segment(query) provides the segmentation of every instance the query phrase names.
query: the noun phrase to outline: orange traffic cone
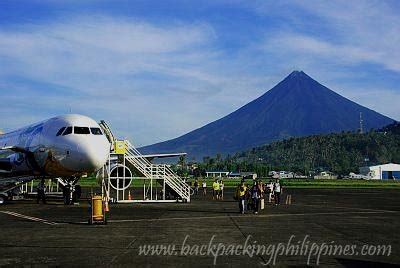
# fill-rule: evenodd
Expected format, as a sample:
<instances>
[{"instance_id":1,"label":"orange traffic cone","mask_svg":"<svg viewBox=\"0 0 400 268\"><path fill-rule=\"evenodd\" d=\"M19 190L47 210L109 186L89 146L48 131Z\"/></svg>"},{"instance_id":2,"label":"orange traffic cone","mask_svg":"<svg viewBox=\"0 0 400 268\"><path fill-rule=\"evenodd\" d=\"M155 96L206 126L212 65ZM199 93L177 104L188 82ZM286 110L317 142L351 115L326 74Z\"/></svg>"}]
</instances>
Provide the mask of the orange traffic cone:
<instances>
[{"instance_id":1,"label":"orange traffic cone","mask_svg":"<svg viewBox=\"0 0 400 268\"><path fill-rule=\"evenodd\" d=\"M129 189L128 194L128 200L132 200L131 192Z\"/></svg>"},{"instance_id":2,"label":"orange traffic cone","mask_svg":"<svg viewBox=\"0 0 400 268\"><path fill-rule=\"evenodd\" d=\"M109 205L107 199L105 202L105 206L104 210L105 212L109 212Z\"/></svg>"}]
</instances>

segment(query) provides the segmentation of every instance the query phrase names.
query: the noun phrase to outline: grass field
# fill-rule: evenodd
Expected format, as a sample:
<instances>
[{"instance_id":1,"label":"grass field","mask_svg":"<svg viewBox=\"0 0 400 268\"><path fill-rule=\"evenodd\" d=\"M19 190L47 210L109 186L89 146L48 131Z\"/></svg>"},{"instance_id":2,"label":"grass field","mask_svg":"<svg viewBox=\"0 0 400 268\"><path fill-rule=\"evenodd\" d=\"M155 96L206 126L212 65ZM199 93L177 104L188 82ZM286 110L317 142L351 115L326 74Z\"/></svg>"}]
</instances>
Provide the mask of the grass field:
<instances>
[{"instance_id":1,"label":"grass field","mask_svg":"<svg viewBox=\"0 0 400 268\"><path fill-rule=\"evenodd\" d=\"M281 183L284 187L293 188L360 188L375 188L396 189L400 189L400 181L392 181L368 180L370 181L362 180L351 180L347 179L327 180L301 179L282 179ZM99 185L95 178L82 178L79 183L82 187L95 187L99 186ZM236 187L240 183L240 179L224 179L224 183L225 187ZM134 187L143 187L143 179L138 178L134 179L131 185ZM198 180L200 186L204 179L207 183L207 187L211 187L214 180L212 179L207 179L203 178ZM189 179L188 183L193 185L194 179ZM269 179L260 179L264 182L268 182L270 180ZM245 182L251 184L253 180L250 179Z\"/></svg>"}]
</instances>

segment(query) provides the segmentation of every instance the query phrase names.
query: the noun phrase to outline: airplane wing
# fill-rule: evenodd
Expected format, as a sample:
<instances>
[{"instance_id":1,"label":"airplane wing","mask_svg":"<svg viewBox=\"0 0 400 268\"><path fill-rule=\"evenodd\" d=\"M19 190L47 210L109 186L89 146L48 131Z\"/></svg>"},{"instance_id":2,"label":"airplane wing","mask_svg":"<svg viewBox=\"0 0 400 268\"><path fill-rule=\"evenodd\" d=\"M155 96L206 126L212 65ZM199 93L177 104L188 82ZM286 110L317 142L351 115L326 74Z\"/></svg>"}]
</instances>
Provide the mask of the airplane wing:
<instances>
[{"instance_id":1,"label":"airplane wing","mask_svg":"<svg viewBox=\"0 0 400 268\"><path fill-rule=\"evenodd\" d=\"M151 161L155 158L166 158L173 157L184 156L188 154L186 153L167 153L163 154L155 154L141 155L141 157L143 157L149 160L150 161Z\"/></svg>"},{"instance_id":2,"label":"airplane wing","mask_svg":"<svg viewBox=\"0 0 400 268\"><path fill-rule=\"evenodd\" d=\"M1 173L7 173L11 171L12 167L12 165L9 158L5 157L0 157L0 175L1 177ZM0 147L0 154L2 150L3 151L11 151L19 153L29 154L30 152L25 149L21 147L13 146L3 146L5 147Z\"/></svg>"},{"instance_id":3,"label":"airplane wing","mask_svg":"<svg viewBox=\"0 0 400 268\"><path fill-rule=\"evenodd\" d=\"M186 153L171 153L167 154L154 154L144 155L142 156L149 159L150 157L151 159L158 158L166 158L171 157L184 156L188 154Z\"/></svg>"},{"instance_id":4,"label":"airplane wing","mask_svg":"<svg viewBox=\"0 0 400 268\"><path fill-rule=\"evenodd\" d=\"M5 158L0 158L0 173L4 172L8 173L7 172L11 171L12 167L10 160L11 159Z\"/></svg>"},{"instance_id":5,"label":"airplane wing","mask_svg":"<svg viewBox=\"0 0 400 268\"><path fill-rule=\"evenodd\" d=\"M24 148L15 146L3 146L5 147L0 147L0 151L12 151L26 153L30 151L28 151Z\"/></svg>"},{"instance_id":6,"label":"airplane wing","mask_svg":"<svg viewBox=\"0 0 400 268\"><path fill-rule=\"evenodd\" d=\"M187 153L171 153L167 154L154 154L144 155L142 156L146 158L150 161L151 161L155 158L164 158L175 157L187 155Z\"/></svg>"}]
</instances>

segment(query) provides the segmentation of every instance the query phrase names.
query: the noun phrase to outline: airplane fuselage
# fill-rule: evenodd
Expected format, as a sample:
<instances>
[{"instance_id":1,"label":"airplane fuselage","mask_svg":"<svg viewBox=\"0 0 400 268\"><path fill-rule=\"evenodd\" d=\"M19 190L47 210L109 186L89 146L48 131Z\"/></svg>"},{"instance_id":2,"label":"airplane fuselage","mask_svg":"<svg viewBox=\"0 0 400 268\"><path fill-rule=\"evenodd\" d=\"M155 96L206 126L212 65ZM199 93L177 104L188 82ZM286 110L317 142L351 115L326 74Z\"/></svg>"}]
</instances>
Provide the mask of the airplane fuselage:
<instances>
[{"instance_id":1,"label":"airplane fuselage","mask_svg":"<svg viewBox=\"0 0 400 268\"><path fill-rule=\"evenodd\" d=\"M6 134L0 135L0 147L4 149L0 153L0 177L29 176L70 177L72 176L77 177L89 173L99 170L106 162L110 149L110 144L97 122L90 118L85 116L72 114L52 118L17 130Z\"/></svg>"}]
</instances>

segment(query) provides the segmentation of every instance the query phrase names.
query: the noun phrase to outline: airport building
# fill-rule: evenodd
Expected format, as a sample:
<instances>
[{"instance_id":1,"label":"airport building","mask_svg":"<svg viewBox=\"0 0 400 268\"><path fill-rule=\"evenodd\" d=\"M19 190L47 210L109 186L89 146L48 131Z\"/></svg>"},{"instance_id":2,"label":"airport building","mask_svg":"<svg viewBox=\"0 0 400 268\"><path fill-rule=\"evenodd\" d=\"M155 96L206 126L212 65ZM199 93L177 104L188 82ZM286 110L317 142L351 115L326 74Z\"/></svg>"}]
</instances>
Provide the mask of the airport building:
<instances>
[{"instance_id":1,"label":"airport building","mask_svg":"<svg viewBox=\"0 0 400 268\"><path fill-rule=\"evenodd\" d=\"M229 178L238 178L253 179L253 180L257 179L257 173L251 172L230 172L228 175Z\"/></svg>"},{"instance_id":2,"label":"airport building","mask_svg":"<svg viewBox=\"0 0 400 268\"><path fill-rule=\"evenodd\" d=\"M206 177L227 177L229 173L230 172L222 171L206 171Z\"/></svg>"},{"instance_id":3,"label":"airport building","mask_svg":"<svg viewBox=\"0 0 400 268\"><path fill-rule=\"evenodd\" d=\"M400 164L388 163L389 164L378 165L374 166L362 167L358 170L360 170L360 175L362 175L370 179L381 180L400 180Z\"/></svg>"},{"instance_id":4,"label":"airport building","mask_svg":"<svg viewBox=\"0 0 400 268\"><path fill-rule=\"evenodd\" d=\"M271 171L267 174L270 176L275 179L290 179L295 178L295 174L293 172L285 171Z\"/></svg>"},{"instance_id":5,"label":"airport building","mask_svg":"<svg viewBox=\"0 0 400 268\"><path fill-rule=\"evenodd\" d=\"M219 177L238 178L248 178L255 179L257 178L257 174L253 172L237 172L219 171L206 171L206 177Z\"/></svg>"},{"instance_id":6,"label":"airport building","mask_svg":"<svg viewBox=\"0 0 400 268\"><path fill-rule=\"evenodd\" d=\"M321 172L317 175L314 176L314 179L336 179L339 177L331 172L327 171L323 171Z\"/></svg>"}]
</instances>

